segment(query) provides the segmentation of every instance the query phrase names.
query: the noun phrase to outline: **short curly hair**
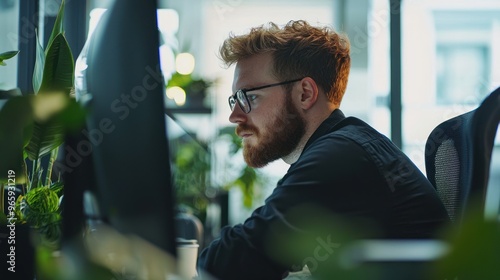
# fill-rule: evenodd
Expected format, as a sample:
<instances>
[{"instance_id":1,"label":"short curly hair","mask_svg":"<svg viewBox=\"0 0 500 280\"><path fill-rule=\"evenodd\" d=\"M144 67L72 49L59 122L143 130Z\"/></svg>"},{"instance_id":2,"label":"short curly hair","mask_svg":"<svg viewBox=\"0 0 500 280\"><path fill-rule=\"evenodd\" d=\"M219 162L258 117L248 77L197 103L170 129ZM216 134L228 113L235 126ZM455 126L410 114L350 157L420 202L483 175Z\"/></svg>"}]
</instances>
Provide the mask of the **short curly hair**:
<instances>
[{"instance_id":1,"label":"short curly hair","mask_svg":"<svg viewBox=\"0 0 500 280\"><path fill-rule=\"evenodd\" d=\"M289 21L282 29L277 24L270 22L266 25L252 28L248 34L237 36L231 33L220 47L219 54L222 61L228 66L232 65L242 59L256 54L271 53L273 58L273 73L277 79L282 81L304 77L311 77L326 94L329 100L339 105L346 90L350 68L350 44L347 36L338 33L327 27L320 28L312 26L304 20Z\"/></svg>"}]
</instances>

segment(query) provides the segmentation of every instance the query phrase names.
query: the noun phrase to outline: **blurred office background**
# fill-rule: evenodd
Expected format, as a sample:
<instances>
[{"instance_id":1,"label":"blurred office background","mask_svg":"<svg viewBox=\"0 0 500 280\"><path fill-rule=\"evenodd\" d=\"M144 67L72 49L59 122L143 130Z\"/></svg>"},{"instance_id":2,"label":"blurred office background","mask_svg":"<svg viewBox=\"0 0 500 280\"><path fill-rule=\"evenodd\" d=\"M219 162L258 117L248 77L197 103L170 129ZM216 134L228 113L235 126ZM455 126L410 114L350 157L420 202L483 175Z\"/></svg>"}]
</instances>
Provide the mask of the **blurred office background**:
<instances>
[{"instance_id":1,"label":"blurred office background","mask_svg":"<svg viewBox=\"0 0 500 280\"><path fill-rule=\"evenodd\" d=\"M195 197L198 204L206 208L203 215L218 215L222 212L226 213L222 223L234 224L243 220L273 189L277 180L286 172L287 166L280 162L272 163L256 174L262 180L254 180L254 186L230 187L242 173L245 169L241 154L231 154L230 134L219 135L230 126L227 98L231 93L233 68L225 69L217 58L218 47L231 31L236 34L247 32L249 28L271 21L282 25L291 20L304 19L315 25L329 25L349 36L351 41L352 67L348 87L341 109L348 115L354 115L366 121L389 137L395 138L396 142L425 174L424 147L429 133L440 122L475 108L492 90L500 86L500 0L403 0L401 6L392 8L401 18L401 39L397 45L401 48L401 112L391 112L391 60L390 0L384 0L182 0L160 0L159 23L162 45L160 50L166 86L176 75L176 57L179 68L186 67L191 82L205 82L204 92L206 96L202 103L191 107L189 89L182 92L171 91L166 103L167 111L174 123L168 127L176 152L189 142L200 144L196 153L206 153L207 164L200 167L207 176L190 183L203 185L201 191L207 202ZM60 1L54 0L24 1L0 0L0 52L20 49L25 52L34 51L29 45L35 35L30 28L37 24L41 40L47 40L49 31L43 27L54 20ZM94 9L107 8L111 0L67 0L66 32L76 60L91 28L91 14ZM5 89L17 86L28 92L28 74L32 67L21 61L34 54L21 54L8 61L7 67L0 67L0 87ZM492 199L487 206L494 213L499 213L500 179L500 137L497 137L491 169ZM225 206L212 206L211 201L215 194L227 191ZM25 13L35 3L39 4L35 14Z\"/></svg>"}]
</instances>

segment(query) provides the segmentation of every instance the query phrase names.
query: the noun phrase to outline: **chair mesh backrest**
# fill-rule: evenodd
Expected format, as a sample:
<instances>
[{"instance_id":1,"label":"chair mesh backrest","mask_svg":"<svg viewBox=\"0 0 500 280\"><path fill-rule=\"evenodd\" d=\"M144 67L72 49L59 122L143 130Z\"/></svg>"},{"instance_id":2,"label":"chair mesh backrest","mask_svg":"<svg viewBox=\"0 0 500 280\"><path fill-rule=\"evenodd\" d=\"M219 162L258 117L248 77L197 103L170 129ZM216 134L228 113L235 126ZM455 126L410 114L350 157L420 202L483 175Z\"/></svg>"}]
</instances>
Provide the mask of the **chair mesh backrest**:
<instances>
[{"instance_id":1,"label":"chair mesh backrest","mask_svg":"<svg viewBox=\"0 0 500 280\"><path fill-rule=\"evenodd\" d=\"M490 161L496 133L500 118L500 87L487 97L477 109L450 119L438 125L430 134L427 140L425 150L425 161L427 177L435 187L438 194L447 210L451 220L456 223L460 223L464 213L470 205L471 197L479 198L483 208L485 203L490 169Z\"/></svg>"},{"instance_id":2,"label":"chair mesh backrest","mask_svg":"<svg viewBox=\"0 0 500 280\"><path fill-rule=\"evenodd\" d=\"M450 219L454 222L461 217L466 198L470 188L470 172L472 157L471 149L470 126L470 121L474 112L469 112L446 121L437 126L431 133L426 144L426 170L428 178L434 186L448 213Z\"/></svg>"},{"instance_id":3,"label":"chair mesh backrest","mask_svg":"<svg viewBox=\"0 0 500 280\"><path fill-rule=\"evenodd\" d=\"M445 207L451 220L454 221L457 214L460 202L459 197L460 162L457 150L454 142L452 139L444 140L437 149L434 160L435 168L435 184L437 192Z\"/></svg>"}]
</instances>

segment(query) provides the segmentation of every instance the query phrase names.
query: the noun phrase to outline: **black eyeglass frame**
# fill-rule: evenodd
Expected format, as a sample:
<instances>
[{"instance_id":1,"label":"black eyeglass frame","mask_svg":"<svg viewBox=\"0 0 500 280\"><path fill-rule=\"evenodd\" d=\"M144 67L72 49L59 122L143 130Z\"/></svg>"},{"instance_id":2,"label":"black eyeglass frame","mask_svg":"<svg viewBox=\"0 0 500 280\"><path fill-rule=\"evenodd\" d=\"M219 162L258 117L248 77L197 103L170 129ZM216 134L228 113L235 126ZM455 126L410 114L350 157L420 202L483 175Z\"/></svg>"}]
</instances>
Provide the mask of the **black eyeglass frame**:
<instances>
[{"instance_id":1,"label":"black eyeglass frame","mask_svg":"<svg viewBox=\"0 0 500 280\"><path fill-rule=\"evenodd\" d=\"M228 100L231 111L234 111L236 104L237 103L245 114L249 114L251 110L251 106L246 93L252 91L258 90L266 88L278 86L287 84L297 82L303 79L304 78L299 78L297 79L284 81L282 82L265 85L253 88L247 89L240 89L236 91L233 95L229 96ZM246 107L243 103L242 99L243 97L248 105L248 108L247 112L245 109Z\"/></svg>"}]
</instances>

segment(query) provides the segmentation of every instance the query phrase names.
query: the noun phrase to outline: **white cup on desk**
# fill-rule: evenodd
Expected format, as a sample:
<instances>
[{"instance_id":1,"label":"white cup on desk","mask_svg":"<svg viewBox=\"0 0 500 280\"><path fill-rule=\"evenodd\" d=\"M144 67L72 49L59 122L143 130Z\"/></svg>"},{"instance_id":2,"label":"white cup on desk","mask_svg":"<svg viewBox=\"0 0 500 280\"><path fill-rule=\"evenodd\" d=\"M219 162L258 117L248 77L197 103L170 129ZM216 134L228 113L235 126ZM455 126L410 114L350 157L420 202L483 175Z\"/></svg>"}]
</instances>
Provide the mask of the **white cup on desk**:
<instances>
[{"instance_id":1,"label":"white cup on desk","mask_svg":"<svg viewBox=\"0 0 500 280\"><path fill-rule=\"evenodd\" d=\"M198 276L196 268L197 262L198 253L199 245L196 239L188 239L176 238L177 250L177 272L181 279L188 279L190 280Z\"/></svg>"}]
</instances>

